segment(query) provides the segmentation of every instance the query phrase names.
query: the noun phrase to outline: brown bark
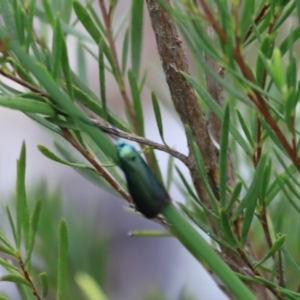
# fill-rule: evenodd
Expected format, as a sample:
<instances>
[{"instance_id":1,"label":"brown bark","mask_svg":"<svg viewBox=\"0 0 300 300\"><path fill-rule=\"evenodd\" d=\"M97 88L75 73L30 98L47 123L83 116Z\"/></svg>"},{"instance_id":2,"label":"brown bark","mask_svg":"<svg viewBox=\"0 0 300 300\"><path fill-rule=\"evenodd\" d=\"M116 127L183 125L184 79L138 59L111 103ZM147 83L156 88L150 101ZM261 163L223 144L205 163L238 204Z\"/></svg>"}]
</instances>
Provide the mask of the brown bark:
<instances>
[{"instance_id":1,"label":"brown bark","mask_svg":"<svg viewBox=\"0 0 300 300\"><path fill-rule=\"evenodd\" d=\"M217 152L211 140L207 122L199 104L194 90L181 73L181 71L188 73L188 65L186 57L183 51L176 27L174 21L168 12L161 7L155 0L146 0L149 13L154 33L156 38L157 46L166 78L174 105L183 125L188 125L191 129L193 137L201 152L204 162L213 190L217 193L218 185L217 156ZM232 269L242 274L250 276L254 275L253 271L244 260L244 258L226 248L222 248L222 251L219 253ZM199 197L207 206L211 208L211 204L205 188L200 179L197 171L192 161L192 157L190 157L191 163L189 167L195 188ZM259 299L268 299L266 288L263 285L255 283L248 283L248 286L257 297ZM214 93L215 83L212 83L212 79L208 77L209 92ZM224 292L232 299L235 299L232 295L220 282L216 281ZM210 219L211 225L215 233L221 235L213 219ZM220 125L216 123L216 132L220 131ZM165 0L165 4L170 5L169 1ZM220 89L217 85L217 90L220 94Z\"/></svg>"}]
</instances>

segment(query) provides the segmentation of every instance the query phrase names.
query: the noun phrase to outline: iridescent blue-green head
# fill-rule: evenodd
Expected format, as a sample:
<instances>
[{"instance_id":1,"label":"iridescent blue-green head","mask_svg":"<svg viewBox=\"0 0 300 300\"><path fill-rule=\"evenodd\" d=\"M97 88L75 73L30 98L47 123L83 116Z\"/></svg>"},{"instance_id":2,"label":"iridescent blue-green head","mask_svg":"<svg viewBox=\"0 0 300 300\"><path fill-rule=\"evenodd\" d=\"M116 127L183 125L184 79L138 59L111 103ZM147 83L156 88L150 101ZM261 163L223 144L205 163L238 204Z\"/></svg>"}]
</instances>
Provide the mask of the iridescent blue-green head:
<instances>
[{"instance_id":1,"label":"iridescent blue-green head","mask_svg":"<svg viewBox=\"0 0 300 300\"><path fill-rule=\"evenodd\" d=\"M124 161L131 162L133 163L137 158L139 155L133 146L130 145L126 143L121 139L118 139L117 142L117 146L118 150L119 158Z\"/></svg>"},{"instance_id":2,"label":"iridescent blue-green head","mask_svg":"<svg viewBox=\"0 0 300 300\"><path fill-rule=\"evenodd\" d=\"M141 156L134 147L124 142L120 138L117 142L117 146L120 162L120 166L124 173L127 181L128 189L137 208L142 214L148 218L153 218L159 214L164 206L171 201L167 192L161 183L157 179L149 167Z\"/></svg>"}]
</instances>

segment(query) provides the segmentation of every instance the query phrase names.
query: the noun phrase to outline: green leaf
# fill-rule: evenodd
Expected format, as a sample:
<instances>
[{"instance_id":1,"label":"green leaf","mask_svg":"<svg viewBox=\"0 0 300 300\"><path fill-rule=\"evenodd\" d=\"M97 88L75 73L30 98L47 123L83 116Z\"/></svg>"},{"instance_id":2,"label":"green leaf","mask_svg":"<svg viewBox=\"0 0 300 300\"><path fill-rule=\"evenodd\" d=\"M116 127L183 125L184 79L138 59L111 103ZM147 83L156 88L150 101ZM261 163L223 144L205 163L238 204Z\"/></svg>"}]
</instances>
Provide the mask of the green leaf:
<instances>
[{"instance_id":1,"label":"green leaf","mask_svg":"<svg viewBox=\"0 0 300 300\"><path fill-rule=\"evenodd\" d=\"M133 230L135 231L131 231L127 234L130 236L137 237L167 237L174 236L171 233L163 231L155 230Z\"/></svg>"},{"instance_id":2,"label":"green leaf","mask_svg":"<svg viewBox=\"0 0 300 300\"><path fill-rule=\"evenodd\" d=\"M63 21L67 24L70 22L72 11L72 0L63 0L61 6L61 17Z\"/></svg>"},{"instance_id":3,"label":"green leaf","mask_svg":"<svg viewBox=\"0 0 300 300\"><path fill-rule=\"evenodd\" d=\"M176 209L172 204L168 204L163 209L162 213L171 225L171 230L189 251L200 263L204 261L211 268L230 291L235 295L237 299L250 300L255 300L256 298L235 274L228 266L218 255L197 231Z\"/></svg>"},{"instance_id":4,"label":"green leaf","mask_svg":"<svg viewBox=\"0 0 300 300\"><path fill-rule=\"evenodd\" d=\"M18 238L17 243L17 247L20 251L21 239L21 231L23 228L25 246L27 250L29 246L29 235L30 231L29 214L27 204L26 193L25 182L26 160L26 147L24 142L23 142L21 151L19 159L17 162L17 173L16 196L16 200L17 222L17 236Z\"/></svg>"},{"instance_id":5,"label":"green leaf","mask_svg":"<svg viewBox=\"0 0 300 300\"><path fill-rule=\"evenodd\" d=\"M139 134L139 135L144 136L144 121L142 105L140 94L136 80L136 78L132 70L129 70L128 73L128 77L130 85L134 108L138 126Z\"/></svg>"},{"instance_id":6,"label":"green leaf","mask_svg":"<svg viewBox=\"0 0 300 300\"><path fill-rule=\"evenodd\" d=\"M16 253L12 250L2 245L0 245L0 252L1 252L5 253L14 257L16 257Z\"/></svg>"},{"instance_id":7,"label":"green leaf","mask_svg":"<svg viewBox=\"0 0 300 300\"><path fill-rule=\"evenodd\" d=\"M28 113L34 113L51 116L55 116L55 111L49 104L39 101L28 99L22 97L16 96L0 96L0 106L2 106L13 109Z\"/></svg>"},{"instance_id":8,"label":"green leaf","mask_svg":"<svg viewBox=\"0 0 300 300\"><path fill-rule=\"evenodd\" d=\"M274 46L274 38L273 34L271 37L269 34L267 34L264 39L262 43L261 42L260 50L264 57L268 59L271 58L273 52ZM266 71L264 63L261 57L261 55L258 55L256 65L256 81L259 86L263 88L264 88L264 81L263 83L264 76L264 72Z\"/></svg>"},{"instance_id":9,"label":"green leaf","mask_svg":"<svg viewBox=\"0 0 300 300\"><path fill-rule=\"evenodd\" d=\"M86 85L87 85L88 80L87 69L86 55L85 54L84 49L81 43L78 40L77 45L77 57L76 64L77 62L76 69L78 75L78 79ZM74 78L74 75L73 76Z\"/></svg>"},{"instance_id":10,"label":"green leaf","mask_svg":"<svg viewBox=\"0 0 300 300\"><path fill-rule=\"evenodd\" d=\"M17 34L17 37L20 43L21 44L23 45L25 41L25 14L23 8L15 2L13 3L15 24L16 30L15 34Z\"/></svg>"},{"instance_id":11,"label":"green leaf","mask_svg":"<svg viewBox=\"0 0 300 300\"><path fill-rule=\"evenodd\" d=\"M220 182L219 186L221 205L224 209L225 208L227 201L227 196L226 198L227 190L227 157L229 133L230 121L230 112L229 105L227 104L224 111L222 123L221 139L220 143L219 162L219 174Z\"/></svg>"},{"instance_id":12,"label":"green leaf","mask_svg":"<svg viewBox=\"0 0 300 300\"><path fill-rule=\"evenodd\" d=\"M122 51L122 76L123 74L123 77L126 72L127 59L128 55L129 38L129 29L128 27L125 33L123 42Z\"/></svg>"},{"instance_id":13,"label":"green leaf","mask_svg":"<svg viewBox=\"0 0 300 300\"><path fill-rule=\"evenodd\" d=\"M282 250L285 257L287 261L291 266L298 278L300 278L300 267L294 259L288 250L286 246L287 245L283 245Z\"/></svg>"},{"instance_id":14,"label":"green leaf","mask_svg":"<svg viewBox=\"0 0 300 300\"><path fill-rule=\"evenodd\" d=\"M25 47L27 54L32 40L33 30L33 21L35 14L36 4L36 0L31 0L29 4L28 11L28 15L26 19L26 31L27 33Z\"/></svg>"},{"instance_id":15,"label":"green leaf","mask_svg":"<svg viewBox=\"0 0 300 300\"><path fill-rule=\"evenodd\" d=\"M213 233L213 231L201 222L201 220L197 217L195 212L190 210L186 206L181 203L177 203L183 212L189 217L191 221L203 231L207 236L220 245L222 245L235 252L236 252L236 249L235 249L228 243L220 238L220 237Z\"/></svg>"},{"instance_id":16,"label":"green leaf","mask_svg":"<svg viewBox=\"0 0 300 300\"><path fill-rule=\"evenodd\" d=\"M5 25L8 32L11 37L16 38L15 33L16 35L16 31L14 18L11 6L11 1L4 0L0 0L1 15L3 19Z\"/></svg>"},{"instance_id":17,"label":"green leaf","mask_svg":"<svg viewBox=\"0 0 300 300\"><path fill-rule=\"evenodd\" d=\"M51 77L47 72L43 66L36 64L34 60L29 56L24 53L18 46L19 45L11 41L10 46L13 51L17 56L22 63L33 73L40 83L47 91L51 96L61 107L65 109L68 114L77 120L80 127L90 135L98 145L107 155L111 157L116 164L118 164L119 160L116 147L112 143L108 138L108 137L92 124L83 111L73 103L67 95L60 89L58 87ZM0 27L0 39L2 35L3 37L3 32Z\"/></svg>"},{"instance_id":18,"label":"green leaf","mask_svg":"<svg viewBox=\"0 0 300 300\"><path fill-rule=\"evenodd\" d=\"M67 280L67 276L68 248L68 236L66 224L64 220L61 220L59 226L59 232L58 259L58 264L57 285L57 289L56 300L63 300L64 298L64 292L66 285Z\"/></svg>"},{"instance_id":19,"label":"green leaf","mask_svg":"<svg viewBox=\"0 0 300 300\"><path fill-rule=\"evenodd\" d=\"M267 159L267 155L263 155L260 160L254 175L251 185L244 198L241 202L234 214L232 218L237 215L241 212L242 208L246 206L243 225L242 227L241 240L242 245L244 245L246 241L254 215L255 210L260 191L262 180L263 173Z\"/></svg>"},{"instance_id":20,"label":"green leaf","mask_svg":"<svg viewBox=\"0 0 300 300\"><path fill-rule=\"evenodd\" d=\"M221 108L216 102L203 87L190 76L184 73L183 72L184 77L190 82L197 92L201 98L208 106L219 119L222 120L223 116L223 112ZM230 132L235 139L249 156L251 155L252 151L251 149L242 136L239 132L239 130L235 127L233 123L231 123L230 126Z\"/></svg>"},{"instance_id":21,"label":"green leaf","mask_svg":"<svg viewBox=\"0 0 300 300\"><path fill-rule=\"evenodd\" d=\"M52 152L46 147L42 145L39 145L38 148L40 152L48 158L52 160L60 163L66 165L76 168L80 168L87 169L96 173L98 172L94 169L94 168L80 164L76 163L72 163L64 160L56 155Z\"/></svg>"},{"instance_id":22,"label":"green leaf","mask_svg":"<svg viewBox=\"0 0 300 300\"><path fill-rule=\"evenodd\" d=\"M30 224L29 244L29 246L27 250L27 256L25 262L25 267L30 261L30 260L34 245L36 233L37 232L38 224L40 216L41 204L41 199L38 199L35 206L31 217Z\"/></svg>"},{"instance_id":23,"label":"green leaf","mask_svg":"<svg viewBox=\"0 0 300 300\"><path fill-rule=\"evenodd\" d=\"M239 196L243 186L243 183L242 182L238 182L235 187L231 195L231 199L230 200L228 203L225 211L228 212L229 212L235 203Z\"/></svg>"},{"instance_id":24,"label":"green leaf","mask_svg":"<svg viewBox=\"0 0 300 300\"><path fill-rule=\"evenodd\" d=\"M42 0L43 8L44 6L44 11L48 20L48 24L49 22L53 27L55 23L55 20L52 9L50 5L48 0Z\"/></svg>"},{"instance_id":25,"label":"green leaf","mask_svg":"<svg viewBox=\"0 0 300 300\"><path fill-rule=\"evenodd\" d=\"M203 183L210 198L215 212L218 212L218 203L216 198L209 183L202 156L200 151L197 145L193 140L191 130L190 128L186 126L186 131L189 142L189 144L195 160L198 173Z\"/></svg>"},{"instance_id":26,"label":"green leaf","mask_svg":"<svg viewBox=\"0 0 300 300\"><path fill-rule=\"evenodd\" d=\"M99 65L98 63L99 69L99 75L100 85L99 83L100 88L100 92L102 104L103 116L104 119L107 123L107 117L106 98L106 90L105 85L106 87L105 80L105 68L104 61L103 46L104 44L102 39L100 39L99 44Z\"/></svg>"},{"instance_id":27,"label":"green leaf","mask_svg":"<svg viewBox=\"0 0 300 300\"><path fill-rule=\"evenodd\" d=\"M268 251L262 259L257 263L253 266L256 268L266 261L266 260L272 256L278 251L280 251L285 241L286 235L279 235L278 237L271 248Z\"/></svg>"},{"instance_id":28,"label":"green leaf","mask_svg":"<svg viewBox=\"0 0 300 300\"><path fill-rule=\"evenodd\" d=\"M6 210L8 217L11 229L13 233L14 240L17 247L18 247L19 243L19 241L20 237L19 237L17 232L16 227L13 220L9 207L6 204Z\"/></svg>"},{"instance_id":29,"label":"green leaf","mask_svg":"<svg viewBox=\"0 0 300 300\"><path fill-rule=\"evenodd\" d=\"M0 281L15 282L13 283L25 285L30 287L30 283L23 277L19 275L11 274L5 274L7 275L3 275L0 279Z\"/></svg>"},{"instance_id":30,"label":"green leaf","mask_svg":"<svg viewBox=\"0 0 300 300\"><path fill-rule=\"evenodd\" d=\"M46 273L47 272L43 272L39 274L39 278L42 286L42 295L44 299L48 294L49 286L48 280L48 277Z\"/></svg>"},{"instance_id":31,"label":"green leaf","mask_svg":"<svg viewBox=\"0 0 300 300\"><path fill-rule=\"evenodd\" d=\"M247 0L242 2L241 1L242 8L240 14L240 19L239 30L241 37L242 40L244 40L245 35L250 27L251 26L251 22L254 14L255 5L255 1L251 0Z\"/></svg>"},{"instance_id":32,"label":"green leaf","mask_svg":"<svg viewBox=\"0 0 300 300\"><path fill-rule=\"evenodd\" d=\"M245 121L245 118L243 117L238 109L235 109L236 112L240 123L242 128L243 132L245 135L252 148L254 148L255 145L253 137L252 137L247 125Z\"/></svg>"},{"instance_id":33,"label":"green leaf","mask_svg":"<svg viewBox=\"0 0 300 300\"><path fill-rule=\"evenodd\" d=\"M178 174L186 189L188 193L196 202L200 202L199 198L197 196L191 187L188 183L184 176L178 167L175 164L175 168Z\"/></svg>"},{"instance_id":34,"label":"green leaf","mask_svg":"<svg viewBox=\"0 0 300 300\"><path fill-rule=\"evenodd\" d=\"M154 110L156 121L159 133L162 140L165 145L166 145L166 143L164 139L163 128L162 119L159 105L158 100L156 96L154 91L153 90L151 94L152 100L153 110Z\"/></svg>"},{"instance_id":35,"label":"green leaf","mask_svg":"<svg viewBox=\"0 0 300 300\"><path fill-rule=\"evenodd\" d=\"M74 100L74 95L72 77L72 73L69 62L68 52L67 48L66 41L63 35L61 33L61 54L60 61L62 70L64 75L66 86L68 93L69 96L71 100Z\"/></svg>"},{"instance_id":36,"label":"green leaf","mask_svg":"<svg viewBox=\"0 0 300 300\"><path fill-rule=\"evenodd\" d=\"M17 271L17 272L20 270L11 263L8 263L8 262L1 258L0 259L0 265L9 270Z\"/></svg>"},{"instance_id":37,"label":"green leaf","mask_svg":"<svg viewBox=\"0 0 300 300\"><path fill-rule=\"evenodd\" d=\"M52 60L51 73L54 80L58 82L60 79L61 62L62 62L61 56L62 54L62 42L63 44L62 37L62 33L60 25L60 17L57 17L55 22L54 33L53 31L52 51Z\"/></svg>"},{"instance_id":38,"label":"green leaf","mask_svg":"<svg viewBox=\"0 0 300 300\"><path fill-rule=\"evenodd\" d=\"M142 41L143 33L142 35L143 29L143 11L144 1L137 0L133 0L132 3L131 24L131 58L133 74L134 74L136 78L139 78L139 74L141 55Z\"/></svg>"},{"instance_id":39,"label":"green leaf","mask_svg":"<svg viewBox=\"0 0 300 300\"><path fill-rule=\"evenodd\" d=\"M174 157L170 155L168 159L167 172L166 187L167 191L169 191L172 183L173 182L173 178L174 162Z\"/></svg>"},{"instance_id":40,"label":"green leaf","mask_svg":"<svg viewBox=\"0 0 300 300\"><path fill-rule=\"evenodd\" d=\"M13 251L14 251L14 249L12 245L11 244L8 239L0 229L0 241L6 246Z\"/></svg>"},{"instance_id":41,"label":"green leaf","mask_svg":"<svg viewBox=\"0 0 300 300\"><path fill-rule=\"evenodd\" d=\"M87 12L86 8L79 3L78 1L74 1L73 3L73 7L76 14L78 18L87 31L91 36L94 40L96 44L98 44L100 40L101 36L100 32L95 25L89 14Z\"/></svg>"},{"instance_id":42,"label":"green leaf","mask_svg":"<svg viewBox=\"0 0 300 300\"><path fill-rule=\"evenodd\" d=\"M221 221L222 229L226 242L228 242L231 246L235 247L239 244L238 243L233 233L232 229L230 225L229 218L225 210L221 209L220 212L220 217Z\"/></svg>"},{"instance_id":43,"label":"green leaf","mask_svg":"<svg viewBox=\"0 0 300 300\"><path fill-rule=\"evenodd\" d=\"M80 272L76 274L75 279L75 280L87 298L89 300L106 300L108 299L103 292L98 284L94 278L85 273L81 272Z\"/></svg>"}]
</instances>

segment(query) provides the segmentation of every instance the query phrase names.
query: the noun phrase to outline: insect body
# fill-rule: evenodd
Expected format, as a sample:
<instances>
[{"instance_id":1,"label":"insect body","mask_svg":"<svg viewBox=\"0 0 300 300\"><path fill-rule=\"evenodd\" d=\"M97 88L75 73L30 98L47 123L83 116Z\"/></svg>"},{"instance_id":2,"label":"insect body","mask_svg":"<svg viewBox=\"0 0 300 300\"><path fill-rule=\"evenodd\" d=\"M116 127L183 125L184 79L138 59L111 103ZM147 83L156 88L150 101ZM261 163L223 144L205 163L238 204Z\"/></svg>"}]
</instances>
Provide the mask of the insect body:
<instances>
[{"instance_id":1,"label":"insect body","mask_svg":"<svg viewBox=\"0 0 300 300\"><path fill-rule=\"evenodd\" d=\"M157 216L165 205L171 202L171 200L167 192L161 183L157 179L147 164L134 147L126 143L122 140L118 140L117 143L118 153L120 161L120 166L125 175L129 191L138 210L147 218L153 218Z\"/></svg>"}]
</instances>

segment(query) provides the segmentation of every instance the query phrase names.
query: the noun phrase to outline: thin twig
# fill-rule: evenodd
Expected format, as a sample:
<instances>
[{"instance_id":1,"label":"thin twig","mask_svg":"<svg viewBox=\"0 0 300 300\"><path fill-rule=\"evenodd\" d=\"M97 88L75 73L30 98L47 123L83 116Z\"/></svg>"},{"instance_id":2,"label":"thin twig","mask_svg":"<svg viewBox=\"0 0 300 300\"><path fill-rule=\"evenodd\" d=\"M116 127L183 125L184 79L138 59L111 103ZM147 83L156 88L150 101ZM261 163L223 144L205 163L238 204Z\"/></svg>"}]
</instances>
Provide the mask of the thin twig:
<instances>
[{"instance_id":1,"label":"thin twig","mask_svg":"<svg viewBox=\"0 0 300 300\"><path fill-rule=\"evenodd\" d=\"M124 81L122 75L120 67L117 53L111 27L111 13L108 13L105 6L104 1L105 0L98 0L103 19L105 24L107 36L107 38L112 55L116 69L119 79L119 84L120 92L131 119L136 133L139 133L136 117L133 107L126 92L125 87Z\"/></svg>"},{"instance_id":2,"label":"thin twig","mask_svg":"<svg viewBox=\"0 0 300 300\"><path fill-rule=\"evenodd\" d=\"M98 127L105 132L125 139L137 142L141 144L147 145L153 148L167 153L178 159L183 162L186 166L189 166L189 161L188 157L181 153L169 147L162 144L157 143L153 141L140 136L138 136L134 134L125 132L118 129L101 124L100 121L93 119L90 120Z\"/></svg>"},{"instance_id":3,"label":"thin twig","mask_svg":"<svg viewBox=\"0 0 300 300\"><path fill-rule=\"evenodd\" d=\"M105 169L105 168L100 165L89 152L87 152L73 136L70 131L64 128L62 128L63 136L67 141L85 157L95 168L99 174L101 176L106 180L111 187L115 190L125 199L130 203L133 203L131 196L123 189Z\"/></svg>"},{"instance_id":4,"label":"thin twig","mask_svg":"<svg viewBox=\"0 0 300 300\"><path fill-rule=\"evenodd\" d=\"M254 20L254 24L257 25L258 25L264 16L266 12L270 5L271 4L265 4L257 15L255 19ZM244 41L245 42L249 37L253 31L253 26L250 26L245 36Z\"/></svg>"},{"instance_id":5,"label":"thin twig","mask_svg":"<svg viewBox=\"0 0 300 300\"><path fill-rule=\"evenodd\" d=\"M18 251L17 254L18 262L22 271L24 277L28 282L31 288L33 294L36 298L38 300L42 300L42 298L38 293L33 283L27 270L26 269L24 264L20 253Z\"/></svg>"}]
</instances>

